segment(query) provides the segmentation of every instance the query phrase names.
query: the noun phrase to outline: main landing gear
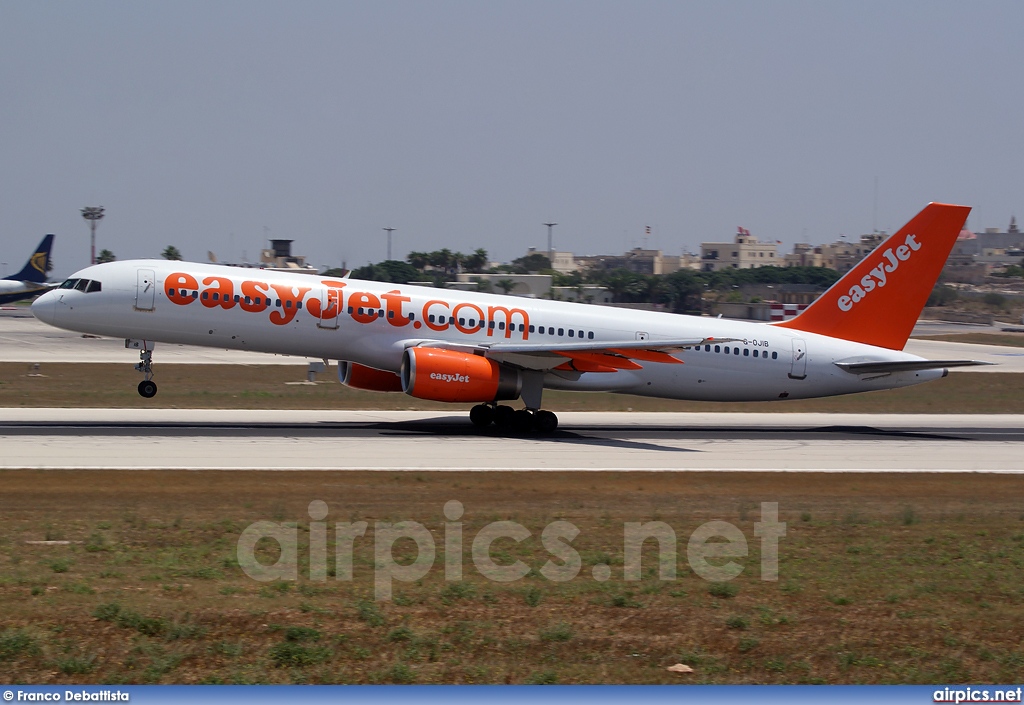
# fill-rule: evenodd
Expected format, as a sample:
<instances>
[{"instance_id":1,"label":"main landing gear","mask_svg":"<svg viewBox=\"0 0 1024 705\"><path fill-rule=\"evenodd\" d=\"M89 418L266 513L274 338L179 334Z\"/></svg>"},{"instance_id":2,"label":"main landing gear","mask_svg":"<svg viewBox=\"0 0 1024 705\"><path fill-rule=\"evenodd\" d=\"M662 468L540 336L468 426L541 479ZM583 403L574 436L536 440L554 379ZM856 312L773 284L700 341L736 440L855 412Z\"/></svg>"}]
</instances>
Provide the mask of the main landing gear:
<instances>
[{"instance_id":1,"label":"main landing gear","mask_svg":"<svg viewBox=\"0 0 1024 705\"><path fill-rule=\"evenodd\" d=\"M489 426L493 423L500 429L512 429L518 432L536 431L542 433L551 433L558 427L558 417L552 412L545 410L514 409L504 405L498 405L478 404L470 410L470 420L477 428L484 428Z\"/></svg>"},{"instance_id":2,"label":"main landing gear","mask_svg":"<svg viewBox=\"0 0 1024 705\"><path fill-rule=\"evenodd\" d=\"M143 373L145 378L144 381L140 382L137 388L140 395L145 398L151 398L155 396L157 392L157 386L152 380L153 375L152 366L152 349L143 348L140 354L140 362L135 366L135 370ZM129 341L125 341L127 345Z\"/></svg>"}]
</instances>

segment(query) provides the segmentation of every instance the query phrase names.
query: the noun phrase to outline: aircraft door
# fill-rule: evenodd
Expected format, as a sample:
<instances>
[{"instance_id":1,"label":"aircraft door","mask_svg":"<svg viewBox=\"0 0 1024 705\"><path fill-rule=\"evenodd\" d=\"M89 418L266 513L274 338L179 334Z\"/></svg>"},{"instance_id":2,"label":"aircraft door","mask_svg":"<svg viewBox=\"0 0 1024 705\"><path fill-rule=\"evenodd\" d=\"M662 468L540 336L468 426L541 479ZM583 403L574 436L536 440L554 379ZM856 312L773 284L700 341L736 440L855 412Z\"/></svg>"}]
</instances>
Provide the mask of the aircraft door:
<instances>
[{"instance_id":1,"label":"aircraft door","mask_svg":"<svg viewBox=\"0 0 1024 705\"><path fill-rule=\"evenodd\" d=\"M792 339L792 362L791 371L789 374L789 378L801 380L806 378L807 350L806 341L802 339Z\"/></svg>"},{"instance_id":2,"label":"aircraft door","mask_svg":"<svg viewBox=\"0 0 1024 705\"><path fill-rule=\"evenodd\" d=\"M137 288L135 308L138 310L150 311L154 309L156 287L154 270L150 269L139 269L137 273Z\"/></svg>"},{"instance_id":3,"label":"aircraft door","mask_svg":"<svg viewBox=\"0 0 1024 705\"><path fill-rule=\"evenodd\" d=\"M328 329L337 329L339 324L339 315L341 307L341 290L337 288L321 288L320 295L321 306L320 317L317 324L319 328Z\"/></svg>"}]
</instances>

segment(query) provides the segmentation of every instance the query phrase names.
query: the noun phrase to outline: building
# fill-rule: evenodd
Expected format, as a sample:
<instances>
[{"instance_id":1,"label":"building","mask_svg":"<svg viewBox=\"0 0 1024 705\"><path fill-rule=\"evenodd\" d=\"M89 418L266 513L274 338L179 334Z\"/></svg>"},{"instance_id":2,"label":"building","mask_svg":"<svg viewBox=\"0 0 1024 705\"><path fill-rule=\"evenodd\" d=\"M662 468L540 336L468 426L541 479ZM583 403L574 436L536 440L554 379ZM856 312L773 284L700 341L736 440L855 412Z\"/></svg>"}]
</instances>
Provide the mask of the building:
<instances>
[{"instance_id":1,"label":"building","mask_svg":"<svg viewBox=\"0 0 1024 705\"><path fill-rule=\"evenodd\" d=\"M960 233L942 272L941 282L960 283L977 285L985 282L986 278L994 273L1003 272L1008 265L1019 265L1024 258L1024 235L1018 228L1015 217L1011 217L1010 224L1006 232L1002 232L994 228L989 228L981 233L975 233L965 228Z\"/></svg>"},{"instance_id":2,"label":"building","mask_svg":"<svg viewBox=\"0 0 1024 705\"><path fill-rule=\"evenodd\" d=\"M807 243L798 243L794 245L793 253L784 255L783 260L784 266L789 267L801 266L802 267L825 267L825 259L824 246L813 246Z\"/></svg>"},{"instance_id":3,"label":"building","mask_svg":"<svg viewBox=\"0 0 1024 705\"><path fill-rule=\"evenodd\" d=\"M993 251L1000 250L1010 252L1024 250L1024 234L1019 229L1016 223L1015 217L1011 217L1010 224L1006 232L1002 232L995 228L986 228L984 232L974 233L968 230L963 230L954 247L953 253L959 255L982 255L985 250Z\"/></svg>"},{"instance_id":4,"label":"building","mask_svg":"<svg viewBox=\"0 0 1024 705\"><path fill-rule=\"evenodd\" d=\"M740 227L732 242L706 242L701 244L701 270L706 271L716 271L729 268L740 269L747 269L765 266L782 266L783 260L778 256L777 243L762 243L747 230Z\"/></svg>"},{"instance_id":5,"label":"building","mask_svg":"<svg viewBox=\"0 0 1024 705\"><path fill-rule=\"evenodd\" d=\"M585 269L591 271L607 271L623 269L642 275L658 275L669 274L679 270L684 262L687 256L664 256L661 250L643 249L638 247L621 255L602 255L577 257L576 262L580 269Z\"/></svg>"},{"instance_id":6,"label":"building","mask_svg":"<svg viewBox=\"0 0 1024 705\"><path fill-rule=\"evenodd\" d=\"M548 274L478 273L461 273L456 275L456 281L448 284L448 288L457 289L465 291L482 291L490 293L502 293L529 298L546 298L550 295L552 280L552 276Z\"/></svg>"},{"instance_id":7,"label":"building","mask_svg":"<svg viewBox=\"0 0 1024 705\"><path fill-rule=\"evenodd\" d=\"M889 236L885 231L880 231L870 234L861 235L856 242L848 242L842 239L831 244L822 246L824 261L823 266L834 269L842 274L850 270Z\"/></svg>"},{"instance_id":8,"label":"building","mask_svg":"<svg viewBox=\"0 0 1024 705\"><path fill-rule=\"evenodd\" d=\"M594 304L611 304L613 301L612 293L605 287L590 285L582 285L577 287L567 286L551 287L551 293L552 299L563 301L578 302Z\"/></svg>"},{"instance_id":9,"label":"building","mask_svg":"<svg viewBox=\"0 0 1024 705\"><path fill-rule=\"evenodd\" d=\"M299 272L317 274L318 270L314 267L306 263L304 256L292 256L291 251L292 240L275 239L270 241L271 248L261 250L260 263L261 268L277 271Z\"/></svg>"}]
</instances>

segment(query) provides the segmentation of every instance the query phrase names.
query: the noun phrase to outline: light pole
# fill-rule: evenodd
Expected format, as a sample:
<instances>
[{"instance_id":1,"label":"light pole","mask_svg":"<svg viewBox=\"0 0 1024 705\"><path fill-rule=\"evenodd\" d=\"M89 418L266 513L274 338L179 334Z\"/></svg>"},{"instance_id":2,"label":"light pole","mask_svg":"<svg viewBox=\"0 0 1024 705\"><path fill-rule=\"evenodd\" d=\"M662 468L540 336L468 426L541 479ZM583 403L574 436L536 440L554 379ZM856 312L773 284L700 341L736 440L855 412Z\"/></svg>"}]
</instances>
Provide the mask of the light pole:
<instances>
[{"instance_id":1,"label":"light pole","mask_svg":"<svg viewBox=\"0 0 1024 705\"><path fill-rule=\"evenodd\" d=\"M397 229L390 227L381 228L387 232L387 259L389 262L392 258L391 237L392 232Z\"/></svg>"},{"instance_id":2,"label":"light pole","mask_svg":"<svg viewBox=\"0 0 1024 705\"><path fill-rule=\"evenodd\" d=\"M549 267L553 268L554 260L553 258L552 229L557 223L552 222L550 223L544 223L548 229L548 247Z\"/></svg>"},{"instance_id":3,"label":"light pole","mask_svg":"<svg viewBox=\"0 0 1024 705\"><path fill-rule=\"evenodd\" d=\"M90 264L96 264L96 249L95 245L96 235L96 222L104 217L104 207L86 207L81 209L82 217L90 222L91 238L91 249Z\"/></svg>"}]
</instances>

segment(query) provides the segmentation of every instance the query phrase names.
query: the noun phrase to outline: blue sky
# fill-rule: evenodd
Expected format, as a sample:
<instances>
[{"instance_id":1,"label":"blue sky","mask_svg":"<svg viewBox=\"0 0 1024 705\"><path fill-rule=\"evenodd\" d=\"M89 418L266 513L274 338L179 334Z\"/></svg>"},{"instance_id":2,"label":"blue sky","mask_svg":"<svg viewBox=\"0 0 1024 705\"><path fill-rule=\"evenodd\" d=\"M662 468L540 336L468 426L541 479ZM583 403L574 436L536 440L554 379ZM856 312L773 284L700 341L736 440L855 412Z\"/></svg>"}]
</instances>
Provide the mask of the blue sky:
<instances>
[{"instance_id":1,"label":"blue sky","mask_svg":"<svg viewBox=\"0 0 1024 705\"><path fill-rule=\"evenodd\" d=\"M497 259L512 260L530 246L546 247L545 221L556 221L555 246L582 254L611 253L646 244L672 254L731 236L740 225L764 240L823 242L899 226L930 200L972 205L971 228L1006 227L1011 215L1024 215L1021 137L1024 4L1017 2L567 2L293 2L219 1L47 3L0 0L0 203L4 217L0 257L13 272L44 232L57 233L55 274L64 275L88 263L88 228L78 212L85 205L105 206L98 241L122 258L154 256L173 243L191 260L255 258L268 237L287 238L316 265L358 265L385 258L385 226L395 227L394 251L486 248Z\"/></svg>"}]
</instances>

